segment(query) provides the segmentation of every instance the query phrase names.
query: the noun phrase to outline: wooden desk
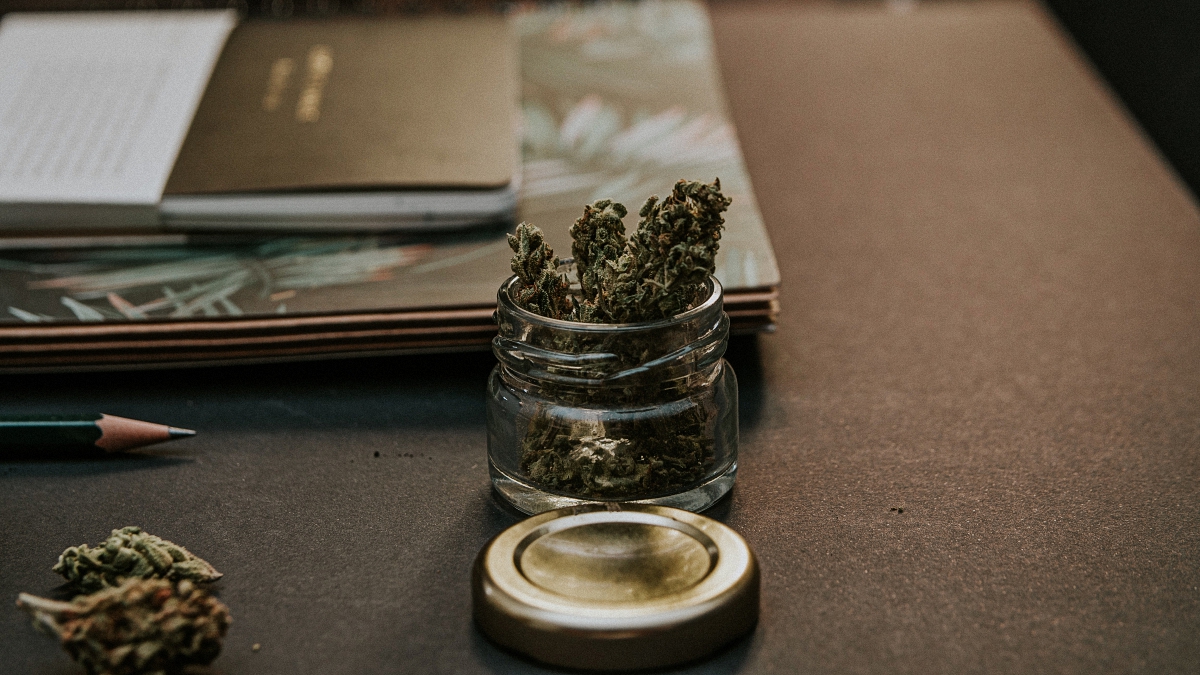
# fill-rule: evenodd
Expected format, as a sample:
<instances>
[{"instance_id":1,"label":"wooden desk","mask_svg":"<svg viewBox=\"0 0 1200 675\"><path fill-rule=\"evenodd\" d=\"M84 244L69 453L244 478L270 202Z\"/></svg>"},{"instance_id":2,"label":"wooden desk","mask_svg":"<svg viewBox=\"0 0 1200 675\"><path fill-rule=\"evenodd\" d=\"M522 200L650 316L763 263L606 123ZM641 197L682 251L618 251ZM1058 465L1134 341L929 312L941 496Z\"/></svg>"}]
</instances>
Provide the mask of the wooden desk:
<instances>
[{"instance_id":1,"label":"wooden desk","mask_svg":"<svg viewBox=\"0 0 1200 675\"><path fill-rule=\"evenodd\" d=\"M761 622L755 634L694 672L1193 672L1200 659L1200 223L1195 204L1038 8L1030 4L981 3L920 6L909 14L872 6L716 6L716 40L747 159L783 271L782 314L777 334L735 343L729 353L742 381L742 460L738 488L714 513L746 535L764 571ZM51 592L59 580L48 569L65 546L98 541L112 528L134 523L187 546L227 573L219 588L235 619L217 673L507 673L539 670L490 646L471 626L468 569L484 541L515 519L492 502L486 470L482 387L492 357L476 355L141 374L5 378L0 385L4 411L97 410L195 428L202 434L135 460L0 463L0 597ZM75 673L58 648L11 609L0 613L0 651L7 672Z\"/></svg>"}]
</instances>

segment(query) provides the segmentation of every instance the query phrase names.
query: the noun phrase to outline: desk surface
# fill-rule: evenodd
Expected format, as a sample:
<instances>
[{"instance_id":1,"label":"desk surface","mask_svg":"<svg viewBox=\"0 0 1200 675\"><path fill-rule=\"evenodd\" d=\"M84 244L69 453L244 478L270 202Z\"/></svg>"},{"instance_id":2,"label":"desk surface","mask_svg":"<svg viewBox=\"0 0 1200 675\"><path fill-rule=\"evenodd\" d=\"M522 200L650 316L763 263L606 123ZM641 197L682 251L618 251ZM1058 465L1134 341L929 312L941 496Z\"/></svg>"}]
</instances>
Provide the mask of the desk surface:
<instances>
[{"instance_id":1,"label":"desk surface","mask_svg":"<svg viewBox=\"0 0 1200 675\"><path fill-rule=\"evenodd\" d=\"M784 275L778 333L734 343L729 354L742 382L742 459L738 487L713 513L743 533L757 552L764 572L761 622L755 633L694 672L1193 672L1200 655L1200 223L1194 203L1035 6L984 3L923 7L908 13L871 8L716 6L715 33L736 122ZM471 627L467 570L483 542L516 519L493 502L486 473L483 386L492 357L478 355L138 374L5 378L0 396L4 411L97 410L196 428L202 435L137 457L101 462L0 462L0 599L57 587L49 567L66 545L98 541L112 528L134 523L189 547L227 573L217 588L235 617L217 673L531 672L538 668L493 648ZM0 648L6 672L76 673L60 650L11 609L0 611Z\"/></svg>"}]
</instances>

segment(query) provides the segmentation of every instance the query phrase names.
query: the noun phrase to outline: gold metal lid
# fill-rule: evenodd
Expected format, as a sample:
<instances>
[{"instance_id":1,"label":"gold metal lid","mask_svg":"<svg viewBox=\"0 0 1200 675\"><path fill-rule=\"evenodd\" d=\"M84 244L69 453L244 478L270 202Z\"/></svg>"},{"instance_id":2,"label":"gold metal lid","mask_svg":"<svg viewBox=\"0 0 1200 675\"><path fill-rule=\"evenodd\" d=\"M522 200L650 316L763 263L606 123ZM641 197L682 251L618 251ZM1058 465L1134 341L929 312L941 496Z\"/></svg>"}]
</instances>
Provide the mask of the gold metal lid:
<instances>
[{"instance_id":1,"label":"gold metal lid","mask_svg":"<svg viewBox=\"0 0 1200 675\"><path fill-rule=\"evenodd\" d=\"M474 614L478 625L496 643L551 665L580 669L621 670L664 667L704 657L751 630L758 618L759 572L753 553L737 532L713 519L678 509L638 504L594 504L545 512L510 527L490 541L477 556L473 573Z\"/></svg>"}]
</instances>

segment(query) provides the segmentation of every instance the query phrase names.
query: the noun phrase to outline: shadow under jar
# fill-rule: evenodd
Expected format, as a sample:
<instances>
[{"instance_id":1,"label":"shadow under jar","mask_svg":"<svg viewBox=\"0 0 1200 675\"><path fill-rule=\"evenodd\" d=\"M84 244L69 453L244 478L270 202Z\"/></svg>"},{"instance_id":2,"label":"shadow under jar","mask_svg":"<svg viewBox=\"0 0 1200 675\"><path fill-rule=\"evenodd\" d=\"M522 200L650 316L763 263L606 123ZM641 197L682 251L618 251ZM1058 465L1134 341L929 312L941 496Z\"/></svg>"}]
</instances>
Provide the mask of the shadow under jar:
<instances>
[{"instance_id":1,"label":"shadow under jar","mask_svg":"<svg viewBox=\"0 0 1200 675\"><path fill-rule=\"evenodd\" d=\"M514 276L500 287L496 316L499 332L492 345L499 362L489 377L487 411L489 466L494 489L517 509L531 514L587 502L632 501L700 511L710 506L730 490L736 478L738 439L738 393L735 373L724 359L730 323L723 309L721 284L710 276L706 301L668 320L626 324L592 324L546 318L518 307L510 295L517 281Z\"/></svg>"}]
</instances>

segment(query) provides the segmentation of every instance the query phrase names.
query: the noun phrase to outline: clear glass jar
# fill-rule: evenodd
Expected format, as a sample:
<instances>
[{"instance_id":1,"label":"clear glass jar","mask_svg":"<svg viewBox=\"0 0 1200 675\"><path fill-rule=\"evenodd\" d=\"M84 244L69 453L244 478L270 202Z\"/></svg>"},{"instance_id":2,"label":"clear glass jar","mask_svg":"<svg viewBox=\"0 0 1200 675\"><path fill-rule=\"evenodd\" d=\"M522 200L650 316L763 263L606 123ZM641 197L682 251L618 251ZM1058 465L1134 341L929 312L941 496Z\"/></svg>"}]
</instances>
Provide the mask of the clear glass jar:
<instances>
[{"instance_id":1,"label":"clear glass jar","mask_svg":"<svg viewBox=\"0 0 1200 675\"><path fill-rule=\"evenodd\" d=\"M735 373L724 359L730 323L723 309L721 285L709 277L710 296L704 303L669 320L629 324L591 324L545 318L518 307L510 296L516 277L501 285L495 317L500 331L492 346L499 363L489 377L487 409L489 467L495 490L516 508L530 514L586 502L633 501L700 511L710 506L731 489L736 478L738 439L738 393Z\"/></svg>"}]
</instances>

